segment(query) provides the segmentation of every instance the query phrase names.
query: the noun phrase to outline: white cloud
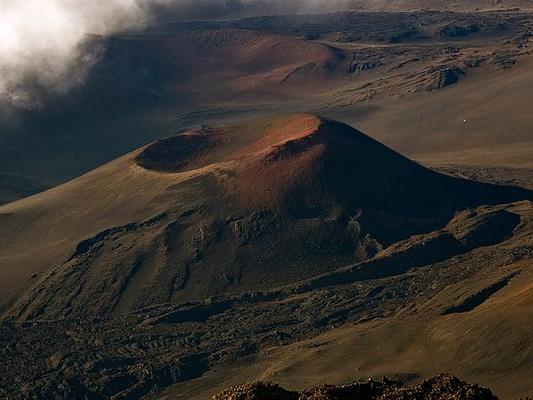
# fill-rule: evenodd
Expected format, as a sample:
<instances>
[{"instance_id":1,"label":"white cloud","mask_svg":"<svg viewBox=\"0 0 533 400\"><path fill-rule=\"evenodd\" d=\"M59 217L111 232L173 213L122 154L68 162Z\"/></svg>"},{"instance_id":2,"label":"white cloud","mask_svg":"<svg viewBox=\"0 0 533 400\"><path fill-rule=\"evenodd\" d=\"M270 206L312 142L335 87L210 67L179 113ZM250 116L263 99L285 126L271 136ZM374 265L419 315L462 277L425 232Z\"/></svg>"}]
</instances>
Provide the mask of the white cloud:
<instances>
[{"instance_id":1,"label":"white cloud","mask_svg":"<svg viewBox=\"0 0 533 400\"><path fill-rule=\"evenodd\" d=\"M5 0L0 3L0 95L3 101L19 106L35 106L38 101L38 96L34 91L37 86L41 91L62 92L83 79L85 73L97 57L96 49L88 46L92 34L110 34L143 23L148 16L134 0Z\"/></svg>"}]
</instances>

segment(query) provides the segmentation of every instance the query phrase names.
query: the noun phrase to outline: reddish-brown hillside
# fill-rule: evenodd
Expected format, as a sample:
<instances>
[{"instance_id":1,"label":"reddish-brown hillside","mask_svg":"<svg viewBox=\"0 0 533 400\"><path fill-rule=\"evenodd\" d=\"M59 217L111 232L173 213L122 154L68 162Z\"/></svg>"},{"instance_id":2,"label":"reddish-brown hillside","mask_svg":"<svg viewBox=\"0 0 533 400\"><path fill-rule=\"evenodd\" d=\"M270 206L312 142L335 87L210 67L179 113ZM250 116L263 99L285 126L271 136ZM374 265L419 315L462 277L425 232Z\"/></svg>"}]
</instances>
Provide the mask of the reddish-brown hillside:
<instances>
[{"instance_id":1,"label":"reddish-brown hillside","mask_svg":"<svg viewBox=\"0 0 533 400\"><path fill-rule=\"evenodd\" d=\"M317 88L329 82L333 83L333 78L346 75L349 61L343 51L323 44L265 32L232 29L220 30L181 32L159 36L144 43L147 49L162 66L163 73L169 85L168 90L183 90L212 101L215 94L226 101L233 95L243 95L255 97L262 95L294 97L313 87Z\"/></svg>"},{"instance_id":2,"label":"reddish-brown hillside","mask_svg":"<svg viewBox=\"0 0 533 400\"><path fill-rule=\"evenodd\" d=\"M12 312L20 318L52 318L70 315L99 315L114 314L162 303L172 303L227 293L266 289L327 273L345 265L367 260L388 245L409 236L443 227L458 210L482 204L509 202L531 197L531 193L517 188L493 186L453 178L432 172L396 153L347 125L311 115L296 115L213 129L207 127L163 139L68 184L1 210L5 267L1 270L13 294L15 288L30 289L15 296ZM35 229L31 234L21 228L30 222Z\"/></svg>"}]
</instances>

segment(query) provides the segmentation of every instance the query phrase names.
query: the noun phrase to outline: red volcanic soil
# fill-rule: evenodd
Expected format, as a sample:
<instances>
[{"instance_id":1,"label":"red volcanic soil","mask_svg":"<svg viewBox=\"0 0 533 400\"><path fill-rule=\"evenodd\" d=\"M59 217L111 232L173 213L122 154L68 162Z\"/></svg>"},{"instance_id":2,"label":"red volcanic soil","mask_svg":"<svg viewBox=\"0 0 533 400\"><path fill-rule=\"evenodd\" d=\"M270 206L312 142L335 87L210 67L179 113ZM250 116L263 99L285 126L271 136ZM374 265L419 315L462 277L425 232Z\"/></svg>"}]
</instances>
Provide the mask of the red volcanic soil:
<instances>
[{"instance_id":1,"label":"red volcanic soil","mask_svg":"<svg viewBox=\"0 0 533 400\"><path fill-rule=\"evenodd\" d=\"M206 128L159 141L145 148L137 157L137 163L150 169L166 172L178 172L218 163L231 172L231 176L223 182L229 195L244 207L253 210L266 208L299 216L319 216L339 206L353 215L362 209L427 217L447 215L454 210L474 205L522 199L524 193L520 189L492 186L449 177L431 171L409 160L358 131L344 124L311 115L297 115L272 120L255 122L227 128L212 129Z\"/></svg>"},{"instance_id":2,"label":"red volcanic soil","mask_svg":"<svg viewBox=\"0 0 533 400\"><path fill-rule=\"evenodd\" d=\"M211 93L216 90L220 95L226 95L230 93L251 90L253 94L274 92L284 86L291 86L293 90L298 85L317 86L326 82L337 74L345 74L347 68L345 55L342 51L322 44L269 33L241 30L214 30L177 33L159 37L147 44L157 53L157 58L165 67L166 73L173 77L172 82L201 94L205 90Z\"/></svg>"},{"instance_id":3,"label":"red volcanic soil","mask_svg":"<svg viewBox=\"0 0 533 400\"><path fill-rule=\"evenodd\" d=\"M239 162L256 158L262 154L267 153L293 140L302 139L315 133L319 128L322 122L320 118L309 115L301 115L267 120L256 121L235 126L215 129L206 127L159 140L145 147L136 157L137 163L147 169L163 172L181 172L217 163L239 160Z\"/></svg>"},{"instance_id":4,"label":"red volcanic soil","mask_svg":"<svg viewBox=\"0 0 533 400\"><path fill-rule=\"evenodd\" d=\"M285 122L282 128L276 127L269 129L261 139L244 149L241 155L247 160L240 163L232 189L249 208L265 207L288 210L292 215L307 216L320 216L326 210L340 206L353 215L362 209L421 216L436 215L449 212L451 207L476 205L480 200L488 203L517 199L516 195L520 190L484 185L443 176L418 165L347 125L326 119L307 116L300 116Z\"/></svg>"},{"instance_id":5,"label":"red volcanic soil","mask_svg":"<svg viewBox=\"0 0 533 400\"><path fill-rule=\"evenodd\" d=\"M187 132L180 135L162 139L148 146L136 158L137 163L146 169L163 172L176 172L180 171L190 163L197 162L211 149L217 145L219 141L218 137L213 132L209 135L203 131Z\"/></svg>"}]
</instances>

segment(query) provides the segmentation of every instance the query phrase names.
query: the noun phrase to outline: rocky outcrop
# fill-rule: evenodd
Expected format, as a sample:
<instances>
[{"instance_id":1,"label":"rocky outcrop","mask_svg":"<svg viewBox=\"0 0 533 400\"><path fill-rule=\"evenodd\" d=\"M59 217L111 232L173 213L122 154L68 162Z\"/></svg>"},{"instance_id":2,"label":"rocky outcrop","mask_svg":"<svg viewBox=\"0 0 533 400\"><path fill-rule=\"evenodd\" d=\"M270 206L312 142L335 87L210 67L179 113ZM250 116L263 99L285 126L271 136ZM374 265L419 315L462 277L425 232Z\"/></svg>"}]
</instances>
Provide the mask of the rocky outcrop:
<instances>
[{"instance_id":1,"label":"rocky outcrop","mask_svg":"<svg viewBox=\"0 0 533 400\"><path fill-rule=\"evenodd\" d=\"M464 71L457 67L450 67L448 68L440 69L433 72L431 76L431 80L430 84L426 87L426 91L435 91L449 86L458 82L460 78L464 75Z\"/></svg>"},{"instance_id":2,"label":"rocky outcrop","mask_svg":"<svg viewBox=\"0 0 533 400\"><path fill-rule=\"evenodd\" d=\"M288 391L273 383L260 383L248 384L228 389L213 398L213 400L324 400L376 400L380 399L395 400L421 399L444 400L488 400L497 399L489 389L469 384L449 375L442 375L408 387L400 382L384 378L382 382L370 380L364 383L357 383L341 386L323 385L308 389L300 393Z\"/></svg>"}]
</instances>

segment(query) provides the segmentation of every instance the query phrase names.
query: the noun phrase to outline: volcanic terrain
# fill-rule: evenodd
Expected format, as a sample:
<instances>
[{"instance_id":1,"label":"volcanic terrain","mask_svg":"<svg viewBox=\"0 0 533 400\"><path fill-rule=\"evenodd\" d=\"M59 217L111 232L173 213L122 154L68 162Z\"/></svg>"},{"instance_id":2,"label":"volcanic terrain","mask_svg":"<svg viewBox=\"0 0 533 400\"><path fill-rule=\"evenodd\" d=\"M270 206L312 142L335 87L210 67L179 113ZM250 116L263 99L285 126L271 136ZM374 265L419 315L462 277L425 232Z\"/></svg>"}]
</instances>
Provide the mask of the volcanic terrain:
<instances>
[{"instance_id":1,"label":"volcanic terrain","mask_svg":"<svg viewBox=\"0 0 533 400\"><path fill-rule=\"evenodd\" d=\"M334 376L337 383L347 376L332 365L340 356L350 356L360 376L374 376L382 372L414 380L447 370L491 386L503 394L524 394L532 388L527 383L516 389L505 376L510 373L516 378L531 373L527 336L519 327L530 311L527 288L531 258L531 190L476 182L440 174L411 161L347 125L314 115L293 115L218 127L205 126L158 140L66 184L0 208L2 322L3 397L20 392L27 398L141 397L202 398L231 381L246 377L290 379L292 370L307 377L298 357L311 357L306 364L314 368L312 381L291 378L290 387L319 383ZM474 339L474 335L460 336L467 325L476 326L476 346L485 346L495 340L489 327L500 311L485 313L488 306L502 311L514 301L525 305L505 314L497 323L514 327L497 341L509 354L478 351L453 364L454 350L438 362L428 362L432 340L457 349ZM416 353L406 365L392 360L410 349ZM416 341L430 325L437 333L443 323L446 331ZM392 343L377 345L390 328L397 331ZM374 354L359 358L357 348L365 342ZM303 340L316 341L317 335L334 336L308 348ZM523 361L501 363L501 357L513 355ZM302 349L274 357L286 346ZM322 347L331 353L325 362L320 357ZM364 333L345 336L350 329ZM385 347L405 343L384 353Z\"/></svg>"},{"instance_id":2,"label":"volcanic terrain","mask_svg":"<svg viewBox=\"0 0 533 400\"><path fill-rule=\"evenodd\" d=\"M409 8L409 12L353 11L307 15L278 15L159 23L139 31L112 36L91 38L101 53L100 61L90 72L87 82L63 97L44 98L41 109L24 111L22 116L0 119L0 173L28 177L54 185L64 182L176 130L208 123L216 125L295 112L317 113L355 125L377 140L426 165L466 165L480 169L513 167L531 169L532 140L530 135L529 88L531 81L531 13L526 10L504 10L454 12L442 10L436 11Z\"/></svg>"},{"instance_id":3,"label":"volcanic terrain","mask_svg":"<svg viewBox=\"0 0 533 400\"><path fill-rule=\"evenodd\" d=\"M106 36L90 35L83 41L95 63L80 82L61 96L38 86L27 89L41 94L34 108L19 109L0 100L0 398L13 399L226 399L281 398L329 399L360 394L369 398L516 399L533 396L533 129L531 108L533 15L530 0L474 0L454 2L431 0L355 0L339 12L338 2L264 0L254 2L194 0L154 15L153 24Z\"/></svg>"}]
</instances>

